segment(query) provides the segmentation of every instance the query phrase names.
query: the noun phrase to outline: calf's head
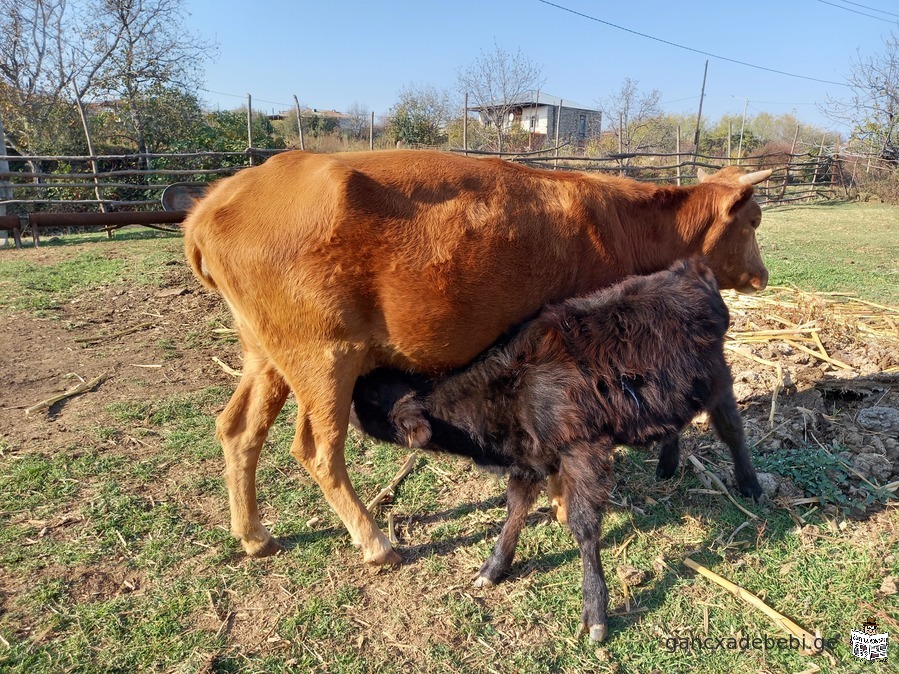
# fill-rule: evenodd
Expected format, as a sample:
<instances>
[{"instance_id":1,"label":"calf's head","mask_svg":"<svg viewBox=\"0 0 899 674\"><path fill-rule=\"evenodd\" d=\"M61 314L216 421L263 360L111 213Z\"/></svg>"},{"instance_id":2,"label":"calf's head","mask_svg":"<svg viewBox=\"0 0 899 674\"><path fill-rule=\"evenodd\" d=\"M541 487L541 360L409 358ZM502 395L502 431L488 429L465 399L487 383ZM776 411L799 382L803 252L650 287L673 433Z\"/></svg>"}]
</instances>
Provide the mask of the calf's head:
<instances>
[{"instance_id":1,"label":"calf's head","mask_svg":"<svg viewBox=\"0 0 899 674\"><path fill-rule=\"evenodd\" d=\"M768 272L762 260L755 232L761 221L761 209L753 198L753 186L767 179L773 173L770 169L746 174L737 167L729 167L710 175L699 169L697 173L700 184L705 185L711 199L714 220L705 233L701 251L714 271L721 289L732 288L740 292L750 293L762 290L767 286Z\"/></svg>"},{"instance_id":2,"label":"calf's head","mask_svg":"<svg viewBox=\"0 0 899 674\"><path fill-rule=\"evenodd\" d=\"M355 384L353 395L353 403L350 414L350 424L358 430L381 440L411 447L424 447L431 438L431 427L425 416L424 409L419 396L427 390L429 382L423 375L384 368L380 368L360 377Z\"/></svg>"}]
</instances>

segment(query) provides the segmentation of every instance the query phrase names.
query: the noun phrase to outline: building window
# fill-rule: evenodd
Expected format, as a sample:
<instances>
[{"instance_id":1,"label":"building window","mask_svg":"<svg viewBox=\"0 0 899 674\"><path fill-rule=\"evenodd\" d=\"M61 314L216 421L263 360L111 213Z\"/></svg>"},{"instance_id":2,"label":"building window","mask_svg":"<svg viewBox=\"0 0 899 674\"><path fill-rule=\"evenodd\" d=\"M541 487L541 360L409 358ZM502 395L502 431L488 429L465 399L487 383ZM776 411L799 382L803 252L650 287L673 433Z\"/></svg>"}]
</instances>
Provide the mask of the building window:
<instances>
[{"instance_id":1,"label":"building window","mask_svg":"<svg viewBox=\"0 0 899 674\"><path fill-rule=\"evenodd\" d=\"M582 137L586 135L586 122L587 116L584 114L580 114L578 122L578 134Z\"/></svg>"}]
</instances>

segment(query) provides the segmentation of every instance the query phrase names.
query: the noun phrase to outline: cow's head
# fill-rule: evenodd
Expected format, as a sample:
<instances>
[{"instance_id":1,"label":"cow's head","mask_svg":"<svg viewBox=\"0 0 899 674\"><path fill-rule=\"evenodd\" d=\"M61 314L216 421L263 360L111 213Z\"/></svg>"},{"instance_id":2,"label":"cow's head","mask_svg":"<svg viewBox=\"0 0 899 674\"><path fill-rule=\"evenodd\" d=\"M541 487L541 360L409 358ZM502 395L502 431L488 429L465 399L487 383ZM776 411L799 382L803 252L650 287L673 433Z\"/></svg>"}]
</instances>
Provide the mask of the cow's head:
<instances>
[{"instance_id":1,"label":"cow's head","mask_svg":"<svg viewBox=\"0 0 899 674\"><path fill-rule=\"evenodd\" d=\"M762 260L755 234L761 220L761 209L753 198L754 186L771 176L772 170L767 170L745 173L738 167L728 167L713 174L707 174L700 169L696 172L700 183L710 190L711 207L714 213L714 219L704 235L701 252L708 260L722 289L730 288L749 293L765 289L769 274ZM709 203L705 202L704 208L709 208Z\"/></svg>"}]
</instances>

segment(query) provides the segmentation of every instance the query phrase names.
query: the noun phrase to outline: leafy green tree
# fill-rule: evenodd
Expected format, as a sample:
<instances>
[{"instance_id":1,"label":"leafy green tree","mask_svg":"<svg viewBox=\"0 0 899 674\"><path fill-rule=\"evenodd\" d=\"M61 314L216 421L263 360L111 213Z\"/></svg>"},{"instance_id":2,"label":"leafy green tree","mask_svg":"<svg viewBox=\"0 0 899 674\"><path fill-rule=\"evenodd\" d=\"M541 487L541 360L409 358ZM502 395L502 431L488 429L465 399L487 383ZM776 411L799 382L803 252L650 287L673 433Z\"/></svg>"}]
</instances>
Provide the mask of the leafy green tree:
<instances>
[{"instance_id":1,"label":"leafy green tree","mask_svg":"<svg viewBox=\"0 0 899 674\"><path fill-rule=\"evenodd\" d=\"M455 108L450 95L446 90L440 90L430 85L409 85L399 92L399 100L389 111L387 129L393 140L409 144L439 145L447 141L447 125Z\"/></svg>"}]
</instances>

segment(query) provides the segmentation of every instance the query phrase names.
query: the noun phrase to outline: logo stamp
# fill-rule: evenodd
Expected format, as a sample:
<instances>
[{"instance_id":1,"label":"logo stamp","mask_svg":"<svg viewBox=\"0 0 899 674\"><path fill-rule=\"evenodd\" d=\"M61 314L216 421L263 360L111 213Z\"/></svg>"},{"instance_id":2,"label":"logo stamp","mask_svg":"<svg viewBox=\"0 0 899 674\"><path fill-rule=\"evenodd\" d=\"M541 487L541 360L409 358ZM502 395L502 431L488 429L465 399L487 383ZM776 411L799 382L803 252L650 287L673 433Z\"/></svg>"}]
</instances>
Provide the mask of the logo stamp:
<instances>
[{"instance_id":1,"label":"logo stamp","mask_svg":"<svg viewBox=\"0 0 899 674\"><path fill-rule=\"evenodd\" d=\"M870 618L863 623L863 630L851 630L851 648L853 656L863 659L870 660L885 659L887 655L888 633L877 633L877 623L875 619Z\"/></svg>"}]
</instances>

